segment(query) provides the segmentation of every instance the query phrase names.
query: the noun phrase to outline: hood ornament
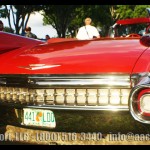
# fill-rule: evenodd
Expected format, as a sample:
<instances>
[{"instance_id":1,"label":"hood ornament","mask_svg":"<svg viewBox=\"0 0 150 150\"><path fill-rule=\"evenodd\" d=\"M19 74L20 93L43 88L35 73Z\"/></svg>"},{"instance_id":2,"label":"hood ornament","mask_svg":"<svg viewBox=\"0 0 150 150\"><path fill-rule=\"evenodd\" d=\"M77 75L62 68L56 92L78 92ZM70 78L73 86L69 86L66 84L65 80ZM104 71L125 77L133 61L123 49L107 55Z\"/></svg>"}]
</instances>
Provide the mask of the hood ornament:
<instances>
[{"instance_id":1,"label":"hood ornament","mask_svg":"<svg viewBox=\"0 0 150 150\"><path fill-rule=\"evenodd\" d=\"M62 65L52 65L38 64L29 64L29 66L19 66L19 68L22 68L30 70L34 70L45 69L49 68L58 67Z\"/></svg>"}]
</instances>

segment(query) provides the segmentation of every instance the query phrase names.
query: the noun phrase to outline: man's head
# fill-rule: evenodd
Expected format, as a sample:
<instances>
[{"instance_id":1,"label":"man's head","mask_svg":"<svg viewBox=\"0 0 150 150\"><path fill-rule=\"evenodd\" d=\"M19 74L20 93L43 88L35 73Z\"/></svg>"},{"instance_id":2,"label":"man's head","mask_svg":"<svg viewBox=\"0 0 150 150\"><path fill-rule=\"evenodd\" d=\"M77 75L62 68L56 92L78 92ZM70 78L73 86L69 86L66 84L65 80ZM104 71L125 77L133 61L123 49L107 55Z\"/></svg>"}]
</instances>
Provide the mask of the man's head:
<instances>
[{"instance_id":1,"label":"man's head","mask_svg":"<svg viewBox=\"0 0 150 150\"><path fill-rule=\"evenodd\" d=\"M51 38L50 37L49 35L45 35L45 37L47 40Z\"/></svg>"},{"instance_id":2,"label":"man's head","mask_svg":"<svg viewBox=\"0 0 150 150\"><path fill-rule=\"evenodd\" d=\"M32 31L31 30L31 27L26 27L25 31L28 32Z\"/></svg>"},{"instance_id":3,"label":"man's head","mask_svg":"<svg viewBox=\"0 0 150 150\"><path fill-rule=\"evenodd\" d=\"M90 25L92 21L92 19L88 17L84 20L85 25Z\"/></svg>"}]
</instances>

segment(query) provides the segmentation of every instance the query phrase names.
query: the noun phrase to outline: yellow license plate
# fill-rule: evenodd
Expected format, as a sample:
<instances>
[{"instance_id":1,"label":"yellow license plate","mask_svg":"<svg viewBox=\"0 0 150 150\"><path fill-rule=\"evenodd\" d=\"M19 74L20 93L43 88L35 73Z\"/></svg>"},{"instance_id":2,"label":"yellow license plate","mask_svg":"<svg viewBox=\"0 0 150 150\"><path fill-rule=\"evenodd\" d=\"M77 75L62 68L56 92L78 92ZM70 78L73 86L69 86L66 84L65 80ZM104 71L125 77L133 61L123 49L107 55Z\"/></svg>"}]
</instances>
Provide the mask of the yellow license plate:
<instances>
[{"instance_id":1,"label":"yellow license plate","mask_svg":"<svg viewBox=\"0 0 150 150\"><path fill-rule=\"evenodd\" d=\"M24 125L33 126L43 127L54 128L56 127L56 123L54 114L51 110L35 109L24 108L23 111L24 109L23 118L23 123Z\"/></svg>"}]
</instances>

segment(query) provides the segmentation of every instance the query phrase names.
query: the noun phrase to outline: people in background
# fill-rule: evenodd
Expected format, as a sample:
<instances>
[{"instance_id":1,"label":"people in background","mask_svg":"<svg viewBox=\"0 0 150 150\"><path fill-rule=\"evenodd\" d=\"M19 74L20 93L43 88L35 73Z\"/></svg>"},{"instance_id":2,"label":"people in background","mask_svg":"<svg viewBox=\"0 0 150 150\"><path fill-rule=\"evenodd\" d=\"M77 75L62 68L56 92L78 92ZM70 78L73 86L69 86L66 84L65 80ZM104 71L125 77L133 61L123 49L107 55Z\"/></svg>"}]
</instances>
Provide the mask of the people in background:
<instances>
[{"instance_id":1,"label":"people in background","mask_svg":"<svg viewBox=\"0 0 150 150\"><path fill-rule=\"evenodd\" d=\"M100 38L100 35L96 27L95 27L91 25L92 21L92 19L88 17L89 18L87 18L84 20L85 26L84 26L78 29L80 30L78 32L76 38L80 40L84 40L96 38Z\"/></svg>"},{"instance_id":2,"label":"people in background","mask_svg":"<svg viewBox=\"0 0 150 150\"><path fill-rule=\"evenodd\" d=\"M25 32L26 32L25 36L31 38L37 39L37 36L31 32L31 27L26 27Z\"/></svg>"},{"instance_id":3,"label":"people in background","mask_svg":"<svg viewBox=\"0 0 150 150\"><path fill-rule=\"evenodd\" d=\"M3 31L4 27L3 23L0 19L0 31Z\"/></svg>"},{"instance_id":4,"label":"people in background","mask_svg":"<svg viewBox=\"0 0 150 150\"><path fill-rule=\"evenodd\" d=\"M46 41L50 39L50 36L49 35L45 35L45 37Z\"/></svg>"}]
</instances>

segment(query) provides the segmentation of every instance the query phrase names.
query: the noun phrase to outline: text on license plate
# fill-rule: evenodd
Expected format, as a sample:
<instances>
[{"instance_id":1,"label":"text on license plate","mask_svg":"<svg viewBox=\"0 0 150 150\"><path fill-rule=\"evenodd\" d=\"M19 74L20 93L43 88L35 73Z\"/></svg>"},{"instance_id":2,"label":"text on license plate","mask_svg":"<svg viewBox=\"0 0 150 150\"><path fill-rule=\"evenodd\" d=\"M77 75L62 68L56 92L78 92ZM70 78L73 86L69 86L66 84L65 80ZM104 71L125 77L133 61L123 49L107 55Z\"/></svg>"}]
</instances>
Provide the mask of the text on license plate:
<instances>
[{"instance_id":1,"label":"text on license plate","mask_svg":"<svg viewBox=\"0 0 150 150\"><path fill-rule=\"evenodd\" d=\"M34 109L24 108L23 111L24 109L23 121L24 125L36 126L43 127L54 128L56 127L56 123L54 113L50 110Z\"/></svg>"}]
</instances>

